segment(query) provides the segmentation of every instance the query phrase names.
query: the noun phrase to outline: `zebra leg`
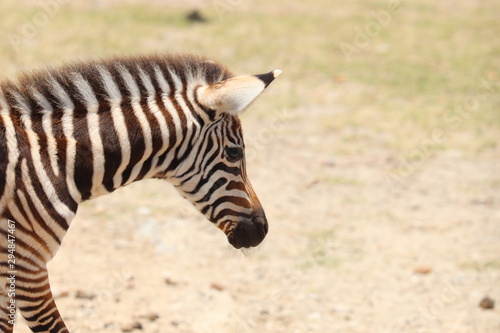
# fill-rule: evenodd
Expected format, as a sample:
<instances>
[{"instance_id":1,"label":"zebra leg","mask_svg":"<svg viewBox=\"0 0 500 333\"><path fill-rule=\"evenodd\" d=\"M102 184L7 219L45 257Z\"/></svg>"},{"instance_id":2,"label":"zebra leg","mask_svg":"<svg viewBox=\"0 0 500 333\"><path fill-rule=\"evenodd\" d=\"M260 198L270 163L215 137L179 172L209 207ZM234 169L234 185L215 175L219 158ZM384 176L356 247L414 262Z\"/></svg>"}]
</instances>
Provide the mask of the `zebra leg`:
<instances>
[{"instance_id":1,"label":"zebra leg","mask_svg":"<svg viewBox=\"0 0 500 333\"><path fill-rule=\"evenodd\" d=\"M16 309L15 305L11 307L10 299L6 291L0 286L0 310L1 308L0 315L0 332L12 333L14 324L15 314Z\"/></svg>"},{"instance_id":2,"label":"zebra leg","mask_svg":"<svg viewBox=\"0 0 500 333\"><path fill-rule=\"evenodd\" d=\"M50 287L48 273L45 266L43 268L23 273L16 281L16 303L21 313L27 322L33 332L69 333L61 317L54 300Z\"/></svg>"}]
</instances>

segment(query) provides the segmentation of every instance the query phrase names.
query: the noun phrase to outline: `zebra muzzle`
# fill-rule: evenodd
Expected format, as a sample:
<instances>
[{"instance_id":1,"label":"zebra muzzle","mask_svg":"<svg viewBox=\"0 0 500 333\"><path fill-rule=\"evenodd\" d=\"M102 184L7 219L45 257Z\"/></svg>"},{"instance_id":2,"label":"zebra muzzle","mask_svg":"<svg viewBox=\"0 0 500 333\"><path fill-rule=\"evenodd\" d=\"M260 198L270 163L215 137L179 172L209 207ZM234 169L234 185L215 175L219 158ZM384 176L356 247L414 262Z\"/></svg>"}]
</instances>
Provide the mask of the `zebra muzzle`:
<instances>
[{"instance_id":1,"label":"zebra muzzle","mask_svg":"<svg viewBox=\"0 0 500 333\"><path fill-rule=\"evenodd\" d=\"M259 245L265 237L268 231L268 225L266 217L263 211L259 210L256 214L253 215L251 219L247 220L240 221L233 230L231 234L228 236L228 240L231 245L237 249L244 248L254 247Z\"/></svg>"}]
</instances>

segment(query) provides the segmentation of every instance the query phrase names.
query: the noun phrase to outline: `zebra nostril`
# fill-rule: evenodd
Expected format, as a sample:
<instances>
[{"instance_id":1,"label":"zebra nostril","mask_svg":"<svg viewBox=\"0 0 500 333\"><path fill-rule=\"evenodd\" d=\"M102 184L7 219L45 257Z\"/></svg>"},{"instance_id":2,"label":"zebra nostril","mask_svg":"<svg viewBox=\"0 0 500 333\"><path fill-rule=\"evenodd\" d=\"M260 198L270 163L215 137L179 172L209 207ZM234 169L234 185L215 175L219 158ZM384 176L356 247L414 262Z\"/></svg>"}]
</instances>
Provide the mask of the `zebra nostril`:
<instances>
[{"instance_id":1,"label":"zebra nostril","mask_svg":"<svg viewBox=\"0 0 500 333\"><path fill-rule=\"evenodd\" d=\"M236 248L246 247L244 248L254 247L260 244L265 237L268 231L268 227L267 220L264 214L255 214L251 219L238 222L238 223L234 230L228 238L229 242Z\"/></svg>"},{"instance_id":2,"label":"zebra nostril","mask_svg":"<svg viewBox=\"0 0 500 333\"><path fill-rule=\"evenodd\" d=\"M266 217L258 216L254 216L252 219L252 221L256 230L262 238L263 239L266 235L268 231L268 224L266 219L264 218Z\"/></svg>"},{"instance_id":3,"label":"zebra nostril","mask_svg":"<svg viewBox=\"0 0 500 333\"><path fill-rule=\"evenodd\" d=\"M256 227L262 235L263 239L266 235L268 231L268 224L267 219L262 209L258 211L252 217L252 221Z\"/></svg>"},{"instance_id":4,"label":"zebra nostril","mask_svg":"<svg viewBox=\"0 0 500 333\"><path fill-rule=\"evenodd\" d=\"M268 225L267 220L266 221L263 225L263 228L266 235L267 235L269 229Z\"/></svg>"}]
</instances>

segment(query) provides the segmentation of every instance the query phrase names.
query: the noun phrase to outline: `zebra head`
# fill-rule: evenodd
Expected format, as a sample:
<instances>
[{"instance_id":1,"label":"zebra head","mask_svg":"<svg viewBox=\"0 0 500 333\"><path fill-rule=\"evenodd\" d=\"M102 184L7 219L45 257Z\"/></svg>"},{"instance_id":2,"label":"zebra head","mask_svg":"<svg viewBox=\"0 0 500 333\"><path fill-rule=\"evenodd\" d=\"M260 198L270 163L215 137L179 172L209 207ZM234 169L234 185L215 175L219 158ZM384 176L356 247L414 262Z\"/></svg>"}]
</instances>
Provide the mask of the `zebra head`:
<instances>
[{"instance_id":1,"label":"zebra head","mask_svg":"<svg viewBox=\"0 0 500 333\"><path fill-rule=\"evenodd\" d=\"M205 119L199 129L199 134L187 158L178 167L175 184L181 195L193 203L196 208L225 233L230 244L236 248L257 246L266 237L268 225L265 213L246 175L245 162L245 148L240 121L238 115L244 111L282 71L276 70L266 74L233 77L210 85L198 86L194 89L195 110Z\"/></svg>"}]
</instances>

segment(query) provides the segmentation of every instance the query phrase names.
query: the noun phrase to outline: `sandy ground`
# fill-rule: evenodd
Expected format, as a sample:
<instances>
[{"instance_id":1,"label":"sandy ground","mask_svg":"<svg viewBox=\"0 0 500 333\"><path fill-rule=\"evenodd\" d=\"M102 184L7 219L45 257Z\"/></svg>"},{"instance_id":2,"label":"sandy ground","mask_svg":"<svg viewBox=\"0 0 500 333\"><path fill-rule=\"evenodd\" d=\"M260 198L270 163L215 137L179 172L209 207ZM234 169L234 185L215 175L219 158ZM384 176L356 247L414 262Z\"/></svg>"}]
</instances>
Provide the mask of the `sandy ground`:
<instances>
[{"instance_id":1,"label":"sandy ground","mask_svg":"<svg viewBox=\"0 0 500 333\"><path fill-rule=\"evenodd\" d=\"M51 282L58 306L71 333L93 332L268 333L281 332L412 333L417 332L500 333L500 153L498 146L474 153L446 148L430 152L409 151L403 154L393 151L390 144L404 129L394 128L384 132L371 124L383 121L374 114L361 126L325 126L325 120L356 111L336 104L335 96L319 106L310 101L290 110L285 109L271 117L243 115L250 178L266 211L270 226L268 237L259 248L243 252L232 249L222 233L207 221L166 182L144 181L82 205L57 255L49 265ZM494 309L484 309L478 304L487 295L496 302ZM282 89L278 80L259 104L262 108L272 97L273 89ZM30 332L20 317L15 333ZM446 134L455 139L465 134L451 131ZM358 88L346 85L338 95ZM466 135L461 141L476 140ZM201 2L190 0L189 7ZM94 1L96 5L103 6L104 1Z\"/></svg>"},{"instance_id":2,"label":"sandy ground","mask_svg":"<svg viewBox=\"0 0 500 333\"><path fill-rule=\"evenodd\" d=\"M500 332L500 217L498 189L500 182L498 154L469 155L459 151L444 150L414 161L413 168L397 168L398 157L384 148L385 135L366 128L347 128L335 133L317 126L323 110L285 110L274 119L244 121L248 147L250 176L265 208L270 222L270 233L261 247L244 253L231 248L224 235L179 197L169 184L158 181L144 181L83 205L57 256L50 264L51 281L59 308L72 332L270 332L460 332L489 333ZM486 295L498 302L493 310L482 309L478 304ZM353 131L359 131L357 140L344 141ZM21 320L15 332L27 332ZM348 149L357 153L339 154L340 149Z\"/></svg>"}]
</instances>

